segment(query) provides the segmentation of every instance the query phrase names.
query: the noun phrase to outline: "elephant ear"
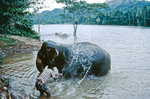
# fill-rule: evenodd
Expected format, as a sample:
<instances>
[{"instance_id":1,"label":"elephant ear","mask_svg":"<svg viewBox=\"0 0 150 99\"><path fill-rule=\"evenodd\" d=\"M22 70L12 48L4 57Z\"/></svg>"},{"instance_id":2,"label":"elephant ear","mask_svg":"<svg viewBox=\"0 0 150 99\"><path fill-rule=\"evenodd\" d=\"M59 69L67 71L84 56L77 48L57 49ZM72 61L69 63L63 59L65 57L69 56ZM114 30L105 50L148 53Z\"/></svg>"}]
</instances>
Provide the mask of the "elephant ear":
<instances>
[{"instance_id":1,"label":"elephant ear","mask_svg":"<svg viewBox=\"0 0 150 99\"><path fill-rule=\"evenodd\" d=\"M39 52L42 53L46 53L47 49L46 51L47 47L47 45L45 41L42 45L42 46Z\"/></svg>"},{"instance_id":2,"label":"elephant ear","mask_svg":"<svg viewBox=\"0 0 150 99\"><path fill-rule=\"evenodd\" d=\"M38 54L40 58L44 58L44 60L46 56L45 52L46 54L46 49L44 43L43 43L40 50L39 50Z\"/></svg>"}]
</instances>

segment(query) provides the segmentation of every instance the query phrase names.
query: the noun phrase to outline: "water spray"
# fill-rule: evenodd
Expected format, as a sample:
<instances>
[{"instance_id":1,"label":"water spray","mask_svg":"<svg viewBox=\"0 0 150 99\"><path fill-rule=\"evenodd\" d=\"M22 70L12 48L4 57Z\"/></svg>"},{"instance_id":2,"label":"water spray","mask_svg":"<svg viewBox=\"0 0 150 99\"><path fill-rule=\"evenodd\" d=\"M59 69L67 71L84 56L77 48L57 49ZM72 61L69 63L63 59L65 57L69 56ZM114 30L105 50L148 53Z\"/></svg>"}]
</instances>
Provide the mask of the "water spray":
<instances>
[{"instance_id":1,"label":"water spray","mask_svg":"<svg viewBox=\"0 0 150 99\"><path fill-rule=\"evenodd\" d=\"M92 65L91 65L86 72L86 73L82 79L76 84L76 88L80 88L79 87L86 77L88 73L91 68Z\"/></svg>"}]
</instances>

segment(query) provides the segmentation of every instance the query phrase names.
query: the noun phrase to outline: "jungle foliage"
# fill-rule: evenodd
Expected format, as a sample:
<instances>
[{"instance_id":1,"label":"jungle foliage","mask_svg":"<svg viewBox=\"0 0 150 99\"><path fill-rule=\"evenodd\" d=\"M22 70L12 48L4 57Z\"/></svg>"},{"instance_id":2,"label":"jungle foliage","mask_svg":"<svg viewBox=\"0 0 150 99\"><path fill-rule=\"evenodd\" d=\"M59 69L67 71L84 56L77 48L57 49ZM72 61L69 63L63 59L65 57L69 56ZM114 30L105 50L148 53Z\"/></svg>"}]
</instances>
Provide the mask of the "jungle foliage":
<instances>
[{"instance_id":1,"label":"jungle foliage","mask_svg":"<svg viewBox=\"0 0 150 99\"><path fill-rule=\"evenodd\" d=\"M15 35L24 36L28 37L39 38L38 34L34 31L32 29L33 23L32 25L32 20L30 20L31 12L29 12L29 8L33 5L37 3L33 0L0 0L0 34L3 35ZM35 0L37 1L39 0Z\"/></svg>"}]
</instances>

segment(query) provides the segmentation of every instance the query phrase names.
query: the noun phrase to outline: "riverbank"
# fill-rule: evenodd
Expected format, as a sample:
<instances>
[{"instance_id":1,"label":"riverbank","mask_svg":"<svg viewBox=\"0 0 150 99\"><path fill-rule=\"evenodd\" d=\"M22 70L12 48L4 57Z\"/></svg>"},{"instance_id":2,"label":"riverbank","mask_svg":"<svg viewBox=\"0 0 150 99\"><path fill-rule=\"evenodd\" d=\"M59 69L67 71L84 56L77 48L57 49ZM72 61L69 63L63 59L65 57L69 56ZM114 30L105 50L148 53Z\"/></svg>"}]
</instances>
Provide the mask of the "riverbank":
<instances>
[{"instance_id":1,"label":"riverbank","mask_svg":"<svg viewBox=\"0 0 150 99\"><path fill-rule=\"evenodd\" d=\"M33 39L25 37L15 36L6 36L12 40L13 38L12 44L13 42L13 45L5 44L6 43L1 41L0 44L1 44L0 49L0 54L1 52L0 56L1 55L0 57L3 58L9 55L9 54L16 53L20 52L23 53L34 51L38 51L40 48L42 44L42 43L41 41L37 39Z\"/></svg>"},{"instance_id":2,"label":"riverbank","mask_svg":"<svg viewBox=\"0 0 150 99\"><path fill-rule=\"evenodd\" d=\"M3 37L0 41L0 64L6 63L4 61L3 63L3 58L4 58L13 53L25 53L33 51L38 51L40 48L42 44L42 42L41 41L37 39L33 39L25 37L15 36L5 36L7 37ZM4 98L11 99L10 93L8 89L9 87L5 85L2 81L1 76L3 75L0 75L0 98ZM4 80L5 82L6 77Z\"/></svg>"}]
</instances>

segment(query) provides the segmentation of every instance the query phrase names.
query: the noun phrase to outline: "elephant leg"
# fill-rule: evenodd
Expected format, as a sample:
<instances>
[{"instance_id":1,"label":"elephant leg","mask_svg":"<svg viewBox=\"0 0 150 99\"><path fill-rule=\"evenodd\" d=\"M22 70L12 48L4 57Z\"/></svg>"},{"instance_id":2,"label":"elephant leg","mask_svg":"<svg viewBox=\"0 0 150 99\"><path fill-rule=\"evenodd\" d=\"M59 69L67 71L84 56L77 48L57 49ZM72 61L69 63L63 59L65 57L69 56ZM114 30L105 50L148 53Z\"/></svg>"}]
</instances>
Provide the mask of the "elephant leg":
<instances>
[{"instance_id":1,"label":"elephant leg","mask_svg":"<svg viewBox=\"0 0 150 99\"><path fill-rule=\"evenodd\" d=\"M108 73L108 69L109 70L107 66L104 65L106 64L100 63L102 64L98 63L100 64L96 63L92 65L92 73L96 75L97 76L102 76Z\"/></svg>"}]
</instances>

